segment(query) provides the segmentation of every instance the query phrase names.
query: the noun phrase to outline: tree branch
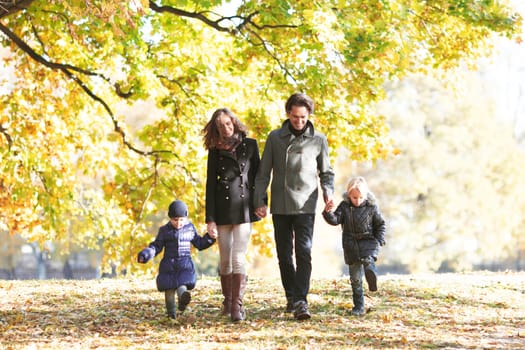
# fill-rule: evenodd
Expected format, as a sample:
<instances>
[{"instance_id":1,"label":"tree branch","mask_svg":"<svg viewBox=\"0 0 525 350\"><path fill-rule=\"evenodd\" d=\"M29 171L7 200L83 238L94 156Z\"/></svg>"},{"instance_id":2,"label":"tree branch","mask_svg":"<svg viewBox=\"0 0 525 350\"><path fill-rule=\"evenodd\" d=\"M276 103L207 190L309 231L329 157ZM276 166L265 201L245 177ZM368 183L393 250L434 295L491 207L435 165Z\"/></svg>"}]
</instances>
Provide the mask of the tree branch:
<instances>
[{"instance_id":1,"label":"tree branch","mask_svg":"<svg viewBox=\"0 0 525 350\"><path fill-rule=\"evenodd\" d=\"M11 149L12 144L12 140L11 136L7 133L7 129L5 129L1 124L0 126L0 133L3 134L7 141L8 145L8 149Z\"/></svg>"},{"instance_id":2,"label":"tree branch","mask_svg":"<svg viewBox=\"0 0 525 350\"><path fill-rule=\"evenodd\" d=\"M197 19L217 30L221 32L226 32L235 35L242 33L245 28L247 32L254 36L270 57L275 60L286 76L290 77L295 83L296 80L292 73L285 66L279 59L277 56L270 51L268 43L261 35L254 30L249 28L249 25L259 31L269 28L272 29L280 29L278 28L291 29L298 27L295 25L265 25L261 26L256 24L252 19L260 13L257 10L246 17L240 16L231 16L227 17L221 16L216 20L212 20L204 15L212 12L191 12L168 6L158 6L155 2L150 0L149 5L152 10L159 13L170 13L181 17L185 17ZM239 22L238 25L231 27L224 27L219 24L224 21L229 21L232 23ZM259 44L254 43L248 38L245 39L256 47Z\"/></svg>"},{"instance_id":3,"label":"tree branch","mask_svg":"<svg viewBox=\"0 0 525 350\"><path fill-rule=\"evenodd\" d=\"M143 217L145 211L146 205L150 198L154 190L157 186L159 177L159 166L160 160L158 156L155 156L154 168L153 179L147 191L144 199L143 199L141 207L134 224L130 233L130 246L129 244L130 252L130 256L134 256L133 255L132 249L134 249L134 245L135 233L140 226L139 224Z\"/></svg>"},{"instance_id":4,"label":"tree branch","mask_svg":"<svg viewBox=\"0 0 525 350\"><path fill-rule=\"evenodd\" d=\"M235 34L237 31L236 27L229 28L220 26L220 22L221 22L227 18L222 17L214 21L206 17L205 14L210 12L190 12L169 6L158 6L155 2L150 0L149 5L150 9L156 12L161 13L167 12L181 17L195 18L201 21L219 31L224 32Z\"/></svg>"},{"instance_id":5,"label":"tree branch","mask_svg":"<svg viewBox=\"0 0 525 350\"><path fill-rule=\"evenodd\" d=\"M114 126L114 131L121 135L123 144L136 153L146 156L153 155L160 153L171 153L173 152L160 150L156 151L144 151L137 148L128 141L125 132L122 130L111 109L106 102L87 87L83 81L77 76L73 72L81 73L90 76L104 77L102 75L95 73L67 64L62 64L51 62L47 60L36 52L23 41L0 22L0 30L22 50L39 63L51 69L60 71L82 88L86 94L94 100L102 105L111 118Z\"/></svg>"},{"instance_id":6,"label":"tree branch","mask_svg":"<svg viewBox=\"0 0 525 350\"><path fill-rule=\"evenodd\" d=\"M157 5L154 1L150 0L149 5L150 9L159 13L167 12L181 17L185 17L197 19L219 31L235 34L239 33L245 26L249 24L260 30L267 28L298 28L294 25L269 25L259 26L252 21L252 18L259 14L257 10L246 17L242 16L221 16L216 20L212 20L205 15L211 11L195 12L191 12L172 7L173 6L165 6ZM229 21L232 23L239 22L238 25L231 27L224 27L219 24L224 21Z\"/></svg>"},{"instance_id":7,"label":"tree branch","mask_svg":"<svg viewBox=\"0 0 525 350\"><path fill-rule=\"evenodd\" d=\"M0 18L4 17L22 10L28 7L34 0L0 0Z\"/></svg>"},{"instance_id":8,"label":"tree branch","mask_svg":"<svg viewBox=\"0 0 525 350\"><path fill-rule=\"evenodd\" d=\"M60 71L77 84L93 100L101 104L111 119L114 127L114 131L120 135L123 144L132 151L143 156L151 156L155 157L155 162L157 163L161 154L168 154L174 157L179 161L176 165L180 167L184 173L185 173L195 182L196 180L189 169L184 166L185 162L180 157L177 153L167 150L159 150L145 151L137 148L127 140L127 136L120 126L118 121L115 117L113 112L106 102L98 96L77 76L72 72L75 72L90 76L94 76L102 78L108 82L110 81L103 76L68 64L61 64L49 61L37 53L29 46L0 22L0 30L10 39L23 51L36 61L41 64L51 69ZM0 127L0 131L6 138L10 147L12 143L12 139L5 128ZM116 89L118 90L118 84L115 84ZM122 96L122 94L117 95Z\"/></svg>"},{"instance_id":9,"label":"tree branch","mask_svg":"<svg viewBox=\"0 0 525 350\"><path fill-rule=\"evenodd\" d=\"M274 53L271 52L268 44L267 41L262 38L259 34L254 32L255 31L250 31L252 35L258 39L261 43L260 45L262 45L264 49L271 58L276 61L279 66L286 76L287 76L291 79L296 83L297 81L293 75L289 70ZM254 47L258 44L253 43Z\"/></svg>"}]
</instances>

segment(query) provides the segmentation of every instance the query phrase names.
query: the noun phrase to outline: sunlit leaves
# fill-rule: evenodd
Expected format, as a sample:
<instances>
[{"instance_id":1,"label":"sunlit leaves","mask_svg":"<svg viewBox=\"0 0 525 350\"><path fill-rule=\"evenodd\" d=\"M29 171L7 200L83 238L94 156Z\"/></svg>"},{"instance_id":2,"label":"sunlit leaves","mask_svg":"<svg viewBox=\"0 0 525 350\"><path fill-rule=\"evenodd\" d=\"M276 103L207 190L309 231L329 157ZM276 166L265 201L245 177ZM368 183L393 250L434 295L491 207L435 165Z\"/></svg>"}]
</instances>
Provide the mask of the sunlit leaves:
<instances>
[{"instance_id":1,"label":"sunlit leaves","mask_svg":"<svg viewBox=\"0 0 525 350\"><path fill-rule=\"evenodd\" d=\"M38 64L14 43L2 36L2 43L12 51L6 59L14 68L16 84L2 90L3 102L0 106L2 174L1 219L11 232L20 232L33 239L65 239L68 235L88 237L92 248L97 235L107 254L106 259L129 265L133 252L151 239L170 201L177 197L188 202L192 219L199 225L204 219L205 152L200 131L215 108L230 107L249 128L249 135L258 139L261 151L268 131L280 125L284 116L284 101L292 92L305 91L317 102L313 119L317 128L327 134L333 154L344 147L352 159L374 161L385 158L393 152L385 117L373 112L373 104L384 97L384 83L412 72L451 67L463 62L471 62L487 48L485 42L493 33L515 37L519 30L520 18L501 5L491 2L467 1L455 4L448 1L421 2L407 1L245 1L235 6L219 0L195 1L34 1L28 9L3 18L2 23L43 59ZM255 243L263 254L269 253L270 228L261 222ZM31 233L37 227L43 231Z\"/></svg>"},{"instance_id":2,"label":"sunlit leaves","mask_svg":"<svg viewBox=\"0 0 525 350\"><path fill-rule=\"evenodd\" d=\"M379 293L365 292L365 302L368 312L364 317L352 317L349 311L353 307L349 277L312 281L309 302L312 319L306 322L296 322L291 314L283 313L285 300L280 280L271 278L250 278L244 298L248 318L242 322L232 323L229 318L219 315L222 301L219 279L209 277L198 278L188 309L173 321L165 316L164 296L156 290L153 276L130 279L106 279L86 281L9 281L0 283L0 314L0 344L7 344L14 349L24 349L29 346L40 349L109 347L116 348L149 348L153 343L155 348L183 347L188 348L314 348L375 349L387 347L401 349L454 347L459 348L478 348L480 344L487 348L522 349L524 335L520 327L524 308L522 291L525 283L523 274L496 274L391 275L380 279Z\"/></svg>"}]
</instances>

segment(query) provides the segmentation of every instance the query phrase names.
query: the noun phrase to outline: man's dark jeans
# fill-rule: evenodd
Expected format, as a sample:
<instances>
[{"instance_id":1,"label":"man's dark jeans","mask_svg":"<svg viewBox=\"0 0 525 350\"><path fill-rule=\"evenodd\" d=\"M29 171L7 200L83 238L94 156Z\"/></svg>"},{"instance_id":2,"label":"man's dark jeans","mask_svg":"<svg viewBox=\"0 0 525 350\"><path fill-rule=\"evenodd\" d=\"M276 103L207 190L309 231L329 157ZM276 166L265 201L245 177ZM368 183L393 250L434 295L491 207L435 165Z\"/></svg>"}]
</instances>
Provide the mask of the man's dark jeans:
<instances>
[{"instance_id":1,"label":"man's dark jeans","mask_svg":"<svg viewBox=\"0 0 525 350\"><path fill-rule=\"evenodd\" d=\"M279 215L275 213L272 217L274 228L274 234L282 284L284 288L287 299L294 302L301 301L307 301L307 295L309 291L312 267L311 260L311 253L315 214ZM293 259L294 249L295 247L295 265Z\"/></svg>"}]
</instances>

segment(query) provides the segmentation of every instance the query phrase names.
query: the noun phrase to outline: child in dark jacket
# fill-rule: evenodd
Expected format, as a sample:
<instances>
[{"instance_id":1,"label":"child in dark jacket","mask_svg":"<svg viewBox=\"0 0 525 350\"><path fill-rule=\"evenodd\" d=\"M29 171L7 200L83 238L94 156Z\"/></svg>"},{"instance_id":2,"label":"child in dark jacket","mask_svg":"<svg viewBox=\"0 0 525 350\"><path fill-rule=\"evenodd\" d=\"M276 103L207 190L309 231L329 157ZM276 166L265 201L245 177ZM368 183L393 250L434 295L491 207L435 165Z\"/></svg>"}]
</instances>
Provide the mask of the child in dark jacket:
<instances>
[{"instance_id":1,"label":"child in dark jacket","mask_svg":"<svg viewBox=\"0 0 525 350\"><path fill-rule=\"evenodd\" d=\"M363 286L362 287L363 269L370 291L377 291L377 276L375 264L379 251L379 247L385 244L385 235L386 225L378 207L375 198L368 188L366 181L363 177L357 177L350 180L343 196L343 200L333 212L335 205L328 202L322 214L325 220L332 225L342 224L342 240L345 263L349 265L350 278L353 295L354 306L352 310L352 315L361 316L365 314Z\"/></svg>"},{"instance_id":2,"label":"child in dark jacket","mask_svg":"<svg viewBox=\"0 0 525 350\"><path fill-rule=\"evenodd\" d=\"M208 248L215 242L216 235L212 233L199 236L194 225L187 219L188 213L187 207L184 202L177 200L170 204L168 214L170 221L166 224L160 227L156 239L140 252L137 259L139 263L146 263L161 252L164 248L164 255L159 266L159 273L156 278L157 290L165 292L165 301L168 317L176 319L176 312L175 293L177 294L179 311L184 311L191 300L191 295L189 291L195 287L196 281L196 274L190 251L190 244L201 250Z\"/></svg>"}]
</instances>

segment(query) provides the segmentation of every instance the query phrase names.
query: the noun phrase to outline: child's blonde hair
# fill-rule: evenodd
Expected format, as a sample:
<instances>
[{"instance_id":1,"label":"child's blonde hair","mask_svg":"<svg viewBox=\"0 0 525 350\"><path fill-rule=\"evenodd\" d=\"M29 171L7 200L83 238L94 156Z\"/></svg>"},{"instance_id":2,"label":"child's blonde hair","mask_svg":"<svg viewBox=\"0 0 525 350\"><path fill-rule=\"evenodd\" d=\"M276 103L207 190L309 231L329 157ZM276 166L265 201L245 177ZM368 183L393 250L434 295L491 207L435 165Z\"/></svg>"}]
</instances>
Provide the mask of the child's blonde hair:
<instances>
[{"instance_id":1,"label":"child's blonde hair","mask_svg":"<svg viewBox=\"0 0 525 350\"><path fill-rule=\"evenodd\" d=\"M348 183L346 192L349 193L351 190L356 189L360 192L362 196L366 198L367 197L369 193L369 189L366 180L362 177L358 176L351 179Z\"/></svg>"}]
</instances>

